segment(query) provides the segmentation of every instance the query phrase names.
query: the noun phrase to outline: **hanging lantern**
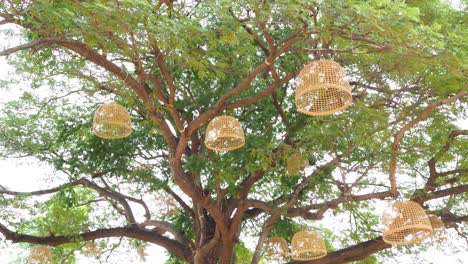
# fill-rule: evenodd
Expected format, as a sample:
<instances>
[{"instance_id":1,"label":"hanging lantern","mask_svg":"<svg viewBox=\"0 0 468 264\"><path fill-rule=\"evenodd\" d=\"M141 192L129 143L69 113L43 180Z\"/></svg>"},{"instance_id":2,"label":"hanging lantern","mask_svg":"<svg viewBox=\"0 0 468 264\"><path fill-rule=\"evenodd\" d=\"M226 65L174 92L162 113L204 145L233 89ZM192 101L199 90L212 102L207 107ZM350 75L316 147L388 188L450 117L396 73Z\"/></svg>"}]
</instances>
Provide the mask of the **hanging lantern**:
<instances>
[{"instance_id":1,"label":"hanging lantern","mask_svg":"<svg viewBox=\"0 0 468 264\"><path fill-rule=\"evenodd\" d=\"M93 241L89 242L88 242L83 246L82 251L83 255L86 256L95 256L95 257L99 256L102 252L101 248Z\"/></svg>"},{"instance_id":2,"label":"hanging lantern","mask_svg":"<svg viewBox=\"0 0 468 264\"><path fill-rule=\"evenodd\" d=\"M299 152L292 154L287 160L287 174L290 176L297 176L301 174L301 173L309 164L308 160Z\"/></svg>"},{"instance_id":3,"label":"hanging lantern","mask_svg":"<svg viewBox=\"0 0 468 264\"><path fill-rule=\"evenodd\" d=\"M29 256L28 260L28 264L51 264L53 263L53 259L52 254L49 248L45 246L39 246L34 248L33 248Z\"/></svg>"},{"instance_id":4,"label":"hanging lantern","mask_svg":"<svg viewBox=\"0 0 468 264\"><path fill-rule=\"evenodd\" d=\"M122 106L118 104L114 103L110 103L101 105L96 111L94 116L93 125L93 130L96 136L106 139L116 139L128 137L132 131L131 122L131 118L129 112Z\"/></svg>"},{"instance_id":5,"label":"hanging lantern","mask_svg":"<svg viewBox=\"0 0 468 264\"><path fill-rule=\"evenodd\" d=\"M313 231L300 231L293 236L291 244L291 253L293 259L299 261L312 260L319 259L327 255L327 252L324 240L320 236L317 232Z\"/></svg>"},{"instance_id":6,"label":"hanging lantern","mask_svg":"<svg viewBox=\"0 0 468 264\"><path fill-rule=\"evenodd\" d=\"M434 232L433 239L434 242L441 242L447 239L447 230L444 223L442 221L439 217L435 215L429 214L428 217Z\"/></svg>"},{"instance_id":7,"label":"hanging lantern","mask_svg":"<svg viewBox=\"0 0 468 264\"><path fill-rule=\"evenodd\" d=\"M298 76L298 82L295 94L295 103L298 111L308 115L316 116L323 115L329 115L347 108L352 102L351 88L346 78L345 70L337 63L331 60L318 60L310 63L302 69Z\"/></svg>"},{"instance_id":8,"label":"hanging lantern","mask_svg":"<svg viewBox=\"0 0 468 264\"><path fill-rule=\"evenodd\" d=\"M237 149L241 147L245 144L245 140L243 130L239 121L235 118L231 116L218 116L213 119L208 125L205 135L205 143L206 147L212 150L219 151L227 151Z\"/></svg>"},{"instance_id":9,"label":"hanging lantern","mask_svg":"<svg viewBox=\"0 0 468 264\"><path fill-rule=\"evenodd\" d=\"M147 257L146 250L146 244L143 244L139 245L137 249L137 253L139 256L141 262L145 262L146 260L146 255Z\"/></svg>"},{"instance_id":10,"label":"hanging lantern","mask_svg":"<svg viewBox=\"0 0 468 264\"><path fill-rule=\"evenodd\" d=\"M155 197L158 202L159 206L158 207L158 214L163 215L171 215L175 213L178 209L178 204L177 202L173 197L166 193L158 193Z\"/></svg>"},{"instance_id":11,"label":"hanging lantern","mask_svg":"<svg viewBox=\"0 0 468 264\"><path fill-rule=\"evenodd\" d=\"M284 238L280 237L270 237L265 243L264 257L268 260L271 261L283 262L286 261L288 253L288 246L287 242Z\"/></svg>"},{"instance_id":12,"label":"hanging lantern","mask_svg":"<svg viewBox=\"0 0 468 264\"><path fill-rule=\"evenodd\" d=\"M382 223L384 226L383 239L386 243L394 245L406 245L419 243L433 234L433 230L431 224L427 215L420 205L412 201L408 201L404 202L396 201L389 210L385 211L382 218Z\"/></svg>"}]
</instances>

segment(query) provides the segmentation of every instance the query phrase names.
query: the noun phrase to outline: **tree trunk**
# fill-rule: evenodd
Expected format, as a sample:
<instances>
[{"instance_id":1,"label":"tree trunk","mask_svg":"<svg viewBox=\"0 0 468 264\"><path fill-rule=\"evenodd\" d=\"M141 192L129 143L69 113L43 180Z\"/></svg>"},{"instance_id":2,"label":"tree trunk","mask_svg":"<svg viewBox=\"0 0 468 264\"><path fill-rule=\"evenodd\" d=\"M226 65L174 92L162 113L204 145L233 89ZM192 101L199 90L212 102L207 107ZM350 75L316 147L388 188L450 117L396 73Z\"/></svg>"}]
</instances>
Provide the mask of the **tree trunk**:
<instances>
[{"instance_id":1,"label":"tree trunk","mask_svg":"<svg viewBox=\"0 0 468 264\"><path fill-rule=\"evenodd\" d=\"M233 239L229 239L225 241L224 240L221 246L220 244L220 263L223 264L233 264L233 262L234 248L235 244Z\"/></svg>"}]
</instances>

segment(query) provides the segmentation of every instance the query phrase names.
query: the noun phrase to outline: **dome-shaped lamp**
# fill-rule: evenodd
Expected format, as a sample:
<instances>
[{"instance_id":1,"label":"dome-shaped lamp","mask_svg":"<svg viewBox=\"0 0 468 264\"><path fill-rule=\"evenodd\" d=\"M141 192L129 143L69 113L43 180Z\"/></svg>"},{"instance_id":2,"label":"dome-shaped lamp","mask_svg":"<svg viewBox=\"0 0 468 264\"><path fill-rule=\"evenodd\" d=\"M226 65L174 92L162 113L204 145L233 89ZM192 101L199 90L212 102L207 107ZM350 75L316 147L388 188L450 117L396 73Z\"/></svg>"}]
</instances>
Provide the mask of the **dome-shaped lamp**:
<instances>
[{"instance_id":1,"label":"dome-shaped lamp","mask_svg":"<svg viewBox=\"0 0 468 264\"><path fill-rule=\"evenodd\" d=\"M430 214L429 213L428 217L434 232L433 239L433 241L437 242L441 242L447 239L447 230L445 225L442 220L438 216Z\"/></svg>"},{"instance_id":2,"label":"dome-shaped lamp","mask_svg":"<svg viewBox=\"0 0 468 264\"><path fill-rule=\"evenodd\" d=\"M325 115L329 115L347 108L352 102L351 88L346 78L345 70L337 63L331 60L317 60L310 63L302 69L298 76L298 81L295 96L295 103L298 111L308 115L316 116Z\"/></svg>"},{"instance_id":3,"label":"dome-shaped lamp","mask_svg":"<svg viewBox=\"0 0 468 264\"><path fill-rule=\"evenodd\" d=\"M84 256L92 256L96 257L100 255L102 252L101 248L93 241L89 241L91 242L86 242L82 249L82 252Z\"/></svg>"},{"instance_id":4,"label":"dome-shaped lamp","mask_svg":"<svg viewBox=\"0 0 468 264\"><path fill-rule=\"evenodd\" d=\"M433 230L428 216L420 205L412 201L408 201L404 202L396 201L391 207L390 209L385 211L382 218L382 223L384 226L383 239L387 244L396 245L401 245L418 244L433 234Z\"/></svg>"},{"instance_id":5,"label":"dome-shaped lamp","mask_svg":"<svg viewBox=\"0 0 468 264\"><path fill-rule=\"evenodd\" d=\"M237 119L231 116L219 116L211 120L207 127L205 135L205 144L207 148L212 150L219 151L228 151L240 148L245 144L244 132L240 123Z\"/></svg>"},{"instance_id":6,"label":"dome-shaped lamp","mask_svg":"<svg viewBox=\"0 0 468 264\"><path fill-rule=\"evenodd\" d=\"M129 112L122 106L118 104L114 103L110 103L101 105L96 111L94 116L93 125L93 130L96 136L106 139L116 139L128 137L132 131L131 122L131 118Z\"/></svg>"},{"instance_id":7,"label":"dome-shaped lamp","mask_svg":"<svg viewBox=\"0 0 468 264\"><path fill-rule=\"evenodd\" d=\"M301 173L309 164L308 160L299 152L293 154L287 158L287 174L290 176L297 176L301 174Z\"/></svg>"},{"instance_id":8,"label":"dome-shaped lamp","mask_svg":"<svg viewBox=\"0 0 468 264\"><path fill-rule=\"evenodd\" d=\"M280 237L270 237L265 243L264 257L269 261L273 261L282 262L286 261L288 254L288 244L286 240L284 238Z\"/></svg>"},{"instance_id":9,"label":"dome-shaped lamp","mask_svg":"<svg viewBox=\"0 0 468 264\"><path fill-rule=\"evenodd\" d=\"M45 246L38 246L33 248L29 256L28 260L28 264L52 264L53 262L53 257L51 252L49 248Z\"/></svg>"},{"instance_id":10,"label":"dome-shaped lamp","mask_svg":"<svg viewBox=\"0 0 468 264\"><path fill-rule=\"evenodd\" d=\"M293 259L299 261L312 260L319 259L327 255L327 252L324 240L320 236L317 232L313 231L300 231L293 236L291 243L291 253Z\"/></svg>"},{"instance_id":11,"label":"dome-shaped lamp","mask_svg":"<svg viewBox=\"0 0 468 264\"><path fill-rule=\"evenodd\" d=\"M137 253L139 257L141 262L145 262L146 260L147 253L146 252L146 244L142 244L137 247Z\"/></svg>"}]
</instances>

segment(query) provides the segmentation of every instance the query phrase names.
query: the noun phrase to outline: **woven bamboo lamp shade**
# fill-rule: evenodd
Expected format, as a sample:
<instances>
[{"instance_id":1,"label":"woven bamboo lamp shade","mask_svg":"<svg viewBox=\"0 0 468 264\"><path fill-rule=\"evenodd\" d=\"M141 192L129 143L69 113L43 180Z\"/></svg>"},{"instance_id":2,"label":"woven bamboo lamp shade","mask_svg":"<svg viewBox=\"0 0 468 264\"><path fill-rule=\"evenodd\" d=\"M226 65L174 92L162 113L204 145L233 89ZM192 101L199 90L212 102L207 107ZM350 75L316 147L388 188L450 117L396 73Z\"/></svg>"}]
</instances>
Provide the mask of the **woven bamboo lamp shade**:
<instances>
[{"instance_id":1,"label":"woven bamboo lamp shade","mask_svg":"<svg viewBox=\"0 0 468 264\"><path fill-rule=\"evenodd\" d=\"M106 139L116 139L128 137L132 131L131 122L131 118L129 112L122 106L118 104L114 103L110 103L101 105L96 111L94 116L93 125L93 130L96 136Z\"/></svg>"},{"instance_id":2,"label":"woven bamboo lamp shade","mask_svg":"<svg viewBox=\"0 0 468 264\"><path fill-rule=\"evenodd\" d=\"M286 261L288 254L288 244L286 240L284 238L280 237L270 237L265 243L264 257L268 260L271 261L275 261L282 262Z\"/></svg>"},{"instance_id":3,"label":"woven bamboo lamp shade","mask_svg":"<svg viewBox=\"0 0 468 264\"><path fill-rule=\"evenodd\" d=\"M327 255L327 252L324 240L320 236L317 232L313 231L300 231L293 236L291 243L291 253L293 259L299 261L312 260L319 259Z\"/></svg>"},{"instance_id":4,"label":"woven bamboo lamp shade","mask_svg":"<svg viewBox=\"0 0 468 264\"><path fill-rule=\"evenodd\" d=\"M159 193L155 197L158 202L160 206L159 207L158 213L162 215L168 215L172 214L176 212L178 208L178 205L175 199L167 194Z\"/></svg>"},{"instance_id":5,"label":"woven bamboo lamp shade","mask_svg":"<svg viewBox=\"0 0 468 264\"><path fill-rule=\"evenodd\" d=\"M421 206L415 202L409 201L403 202L395 201L390 210L385 211L382 218L382 224L384 225L383 240L387 243L393 245L401 245L418 244L433 234L433 230L429 218Z\"/></svg>"},{"instance_id":6,"label":"woven bamboo lamp shade","mask_svg":"<svg viewBox=\"0 0 468 264\"><path fill-rule=\"evenodd\" d=\"M88 242L83 246L82 251L83 255L88 256L99 256L102 252L101 248L93 241L92 242Z\"/></svg>"},{"instance_id":7,"label":"woven bamboo lamp shade","mask_svg":"<svg viewBox=\"0 0 468 264\"><path fill-rule=\"evenodd\" d=\"M33 248L29 256L28 260L28 264L52 264L53 262L53 257L51 252L49 248L45 246L39 246L34 248Z\"/></svg>"},{"instance_id":8,"label":"woven bamboo lamp shade","mask_svg":"<svg viewBox=\"0 0 468 264\"><path fill-rule=\"evenodd\" d=\"M438 216L429 214L428 217L434 232L433 239L434 241L439 242L443 241L447 239L447 230L444 223L442 221Z\"/></svg>"},{"instance_id":9,"label":"woven bamboo lamp shade","mask_svg":"<svg viewBox=\"0 0 468 264\"><path fill-rule=\"evenodd\" d=\"M295 94L295 103L298 111L308 115L316 116L325 115L329 115L347 108L352 102L351 88L346 78L346 72L339 64L331 60L318 60L310 63L302 69L298 76L298 82Z\"/></svg>"},{"instance_id":10,"label":"woven bamboo lamp shade","mask_svg":"<svg viewBox=\"0 0 468 264\"><path fill-rule=\"evenodd\" d=\"M287 174L290 176L297 176L301 174L301 173L309 164L308 160L302 155L303 154L299 152L291 155L287 160Z\"/></svg>"},{"instance_id":11,"label":"woven bamboo lamp shade","mask_svg":"<svg viewBox=\"0 0 468 264\"><path fill-rule=\"evenodd\" d=\"M240 148L245 144L244 132L240 123L237 119L231 116L219 116L211 120L207 127L205 135L205 143L206 147L212 150L219 151L228 151Z\"/></svg>"},{"instance_id":12,"label":"woven bamboo lamp shade","mask_svg":"<svg viewBox=\"0 0 468 264\"><path fill-rule=\"evenodd\" d=\"M142 244L137 247L137 253L139 257L141 262L145 262L146 260L146 255L147 257L146 250L146 244Z\"/></svg>"}]
</instances>

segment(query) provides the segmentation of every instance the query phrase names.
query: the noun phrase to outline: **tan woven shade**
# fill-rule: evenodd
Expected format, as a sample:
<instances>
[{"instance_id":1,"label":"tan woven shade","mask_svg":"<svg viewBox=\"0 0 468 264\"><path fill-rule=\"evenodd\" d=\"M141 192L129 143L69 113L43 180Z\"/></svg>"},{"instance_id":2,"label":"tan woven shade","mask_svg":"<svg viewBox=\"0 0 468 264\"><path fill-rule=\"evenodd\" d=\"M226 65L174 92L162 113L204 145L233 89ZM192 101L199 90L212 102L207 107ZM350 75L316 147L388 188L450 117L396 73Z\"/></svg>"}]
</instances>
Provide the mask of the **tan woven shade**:
<instances>
[{"instance_id":1,"label":"tan woven shade","mask_svg":"<svg viewBox=\"0 0 468 264\"><path fill-rule=\"evenodd\" d=\"M264 257L268 260L271 261L283 262L286 261L288 254L288 244L286 240L284 238L280 237L270 237L265 243Z\"/></svg>"},{"instance_id":2,"label":"tan woven shade","mask_svg":"<svg viewBox=\"0 0 468 264\"><path fill-rule=\"evenodd\" d=\"M114 103L110 103L101 105L96 111L94 116L93 125L93 130L96 136L106 139L116 139L128 137L132 131L131 122L131 118L129 112L122 106L118 104Z\"/></svg>"},{"instance_id":3,"label":"tan woven shade","mask_svg":"<svg viewBox=\"0 0 468 264\"><path fill-rule=\"evenodd\" d=\"M444 223L443 222L439 217L435 215L429 214L428 217L434 232L433 239L433 241L438 242L439 242L443 241L447 239L447 230Z\"/></svg>"},{"instance_id":4,"label":"tan woven shade","mask_svg":"<svg viewBox=\"0 0 468 264\"><path fill-rule=\"evenodd\" d=\"M245 140L243 130L241 125L239 121L235 118L231 116L218 116L213 119L208 125L205 136L205 143L206 147L212 150L219 151L227 151L237 149L241 147L245 144Z\"/></svg>"},{"instance_id":5,"label":"tan woven shade","mask_svg":"<svg viewBox=\"0 0 468 264\"><path fill-rule=\"evenodd\" d=\"M53 262L53 257L51 252L49 248L45 246L39 246L34 248L33 248L29 256L28 260L28 264L52 264Z\"/></svg>"},{"instance_id":6,"label":"tan woven shade","mask_svg":"<svg viewBox=\"0 0 468 264\"><path fill-rule=\"evenodd\" d=\"M146 244L142 244L137 247L137 253L139 257L141 262L145 262L146 260L146 255L147 257L146 250Z\"/></svg>"},{"instance_id":7,"label":"tan woven shade","mask_svg":"<svg viewBox=\"0 0 468 264\"><path fill-rule=\"evenodd\" d=\"M159 206L158 207L158 214L163 215L169 215L173 214L177 211L178 207L178 204L176 200L171 196L166 193L158 193L155 198L158 202Z\"/></svg>"},{"instance_id":8,"label":"tan woven shade","mask_svg":"<svg viewBox=\"0 0 468 264\"><path fill-rule=\"evenodd\" d=\"M300 231L293 236L291 243L291 253L293 259L299 261L312 260L319 259L327 255L327 252L324 240L320 236L317 232L313 231Z\"/></svg>"},{"instance_id":9,"label":"tan woven shade","mask_svg":"<svg viewBox=\"0 0 468 264\"><path fill-rule=\"evenodd\" d=\"M83 246L82 251L83 255L88 256L99 256L102 252L101 248L93 241L89 242L88 242Z\"/></svg>"},{"instance_id":10,"label":"tan woven shade","mask_svg":"<svg viewBox=\"0 0 468 264\"><path fill-rule=\"evenodd\" d=\"M287 160L287 174L290 176L297 176L301 174L301 173L309 164L308 160L299 152L292 154Z\"/></svg>"},{"instance_id":11,"label":"tan woven shade","mask_svg":"<svg viewBox=\"0 0 468 264\"><path fill-rule=\"evenodd\" d=\"M347 108L352 102L351 88L346 78L345 70L337 63L331 60L318 60L310 63L302 69L298 76L298 81L295 96L295 103L298 111L308 115L318 116L319 115L329 115Z\"/></svg>"},{"instance_id":12,"label":"tan woven shade","mask_svg":"<svg viewBox=\"0 0 468 264\"><path fill-rule=\"evenodd\" d=\"M383 239L386 243L394 245L406 245L419 243L433 234L433 230L431 224L427 215L421 206L415 202L409 201L404 202L396 201L389 210L385 211L382 218L382 223L384 226Z\"/></svg>"}]
</instances>

